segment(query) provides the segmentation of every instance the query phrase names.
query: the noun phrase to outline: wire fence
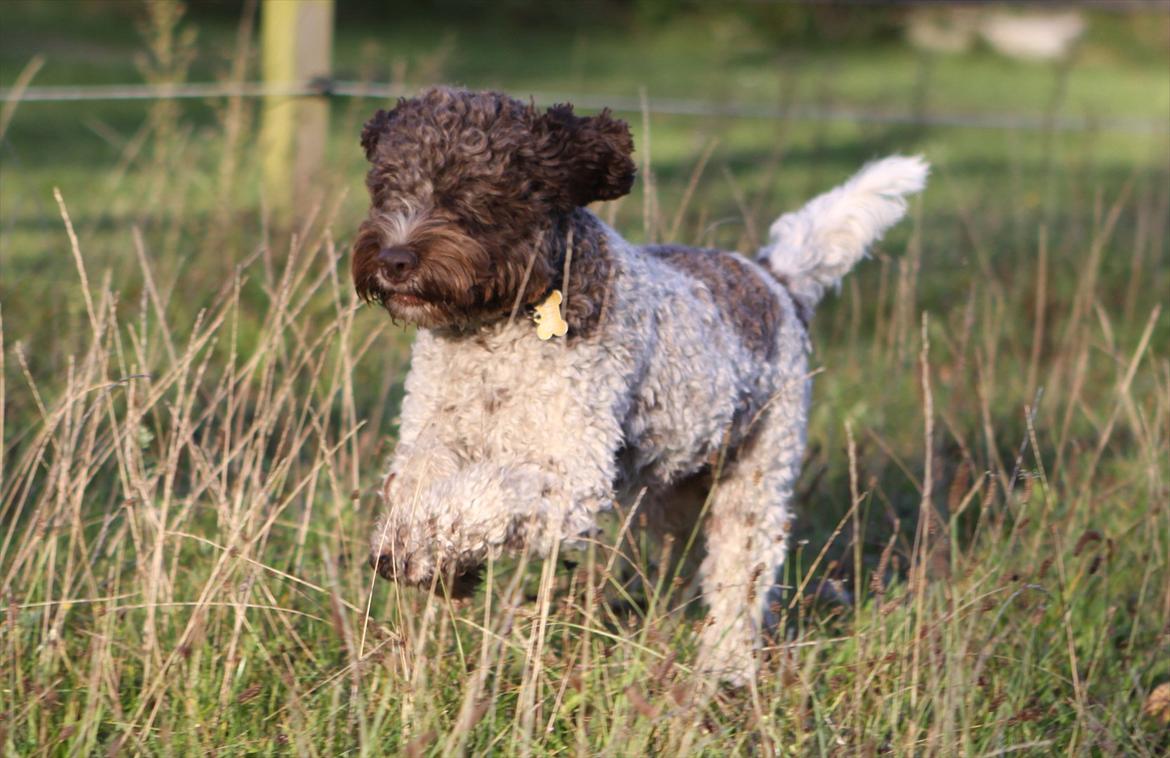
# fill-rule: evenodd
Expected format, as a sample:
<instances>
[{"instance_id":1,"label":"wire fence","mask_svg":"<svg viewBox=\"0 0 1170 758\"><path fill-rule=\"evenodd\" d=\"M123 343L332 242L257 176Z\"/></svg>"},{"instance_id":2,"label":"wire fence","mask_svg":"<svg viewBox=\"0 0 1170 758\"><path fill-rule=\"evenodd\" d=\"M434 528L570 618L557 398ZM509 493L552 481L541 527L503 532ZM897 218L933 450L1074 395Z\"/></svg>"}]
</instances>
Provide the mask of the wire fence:
<instances>
[{"instance_id":1,"label":"wire fence","mask_svg":"<svg viewBox=\"0 0 1170 758\"><path fill-rule=\"evenodd\" d=\"M615 111L702 117L728 117L783 120L1006 130L1105 131L1140 134L1170 132L1170 119L1145 118L1110 115L1085 116L1057 113L938 112L868 107L796 104L783 106L677 98L640 97L557 92L536 92L531 95L538 102L571 102L581 108L596 109L607 107ZM307 97L391 99L416 94L420 88L399 84L322 79L303 83L274 84L257 82L229 82L77 86L49 86L0 88L0 102L7 104L226 98Z\"/></svg>"}]
</instances>

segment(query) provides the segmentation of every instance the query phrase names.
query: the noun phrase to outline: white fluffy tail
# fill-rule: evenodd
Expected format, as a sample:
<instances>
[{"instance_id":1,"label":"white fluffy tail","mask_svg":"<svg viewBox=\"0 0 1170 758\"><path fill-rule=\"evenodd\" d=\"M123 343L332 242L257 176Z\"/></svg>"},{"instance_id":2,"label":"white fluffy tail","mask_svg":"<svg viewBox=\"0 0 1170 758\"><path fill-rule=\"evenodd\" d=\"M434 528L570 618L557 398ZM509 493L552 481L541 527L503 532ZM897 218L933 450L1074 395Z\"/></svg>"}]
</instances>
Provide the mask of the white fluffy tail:
<instances>
[{"instance_id":1,"label":"white fluffy tail","mask_svg":"<svg viewBox=\"0 0 1170 758\"><path fill-rule=\"evenodd\" d=\"M820 300L826 288L839 286L840 281L867 252L871 244L904 216L907 207L905 196L923 190L930 166L921 156L892 156L866 165L845 183L815 198L798 211L784 214L770 227L768 244L759 252L758 260L786 283L794 298L810 311Z\"/></svg>"}]
</instances>

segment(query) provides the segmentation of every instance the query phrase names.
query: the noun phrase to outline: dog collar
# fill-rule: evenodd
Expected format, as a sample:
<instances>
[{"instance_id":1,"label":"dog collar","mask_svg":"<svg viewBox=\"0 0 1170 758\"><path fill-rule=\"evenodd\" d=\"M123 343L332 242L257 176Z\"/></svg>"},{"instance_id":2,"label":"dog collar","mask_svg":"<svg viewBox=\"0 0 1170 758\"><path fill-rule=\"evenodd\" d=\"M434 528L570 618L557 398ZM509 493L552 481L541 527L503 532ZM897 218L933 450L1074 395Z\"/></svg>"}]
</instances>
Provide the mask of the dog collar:
<instances>
[{"instance_id":1,"label":"dog collar","mask_svg":"<svg viewBox=\"0 0 1170 758\"><path fill-rule=\"evenodd\" d=\"M564 301L563 291L550 285L541 299L535 302L530 302L524 306L526 314L536 326L537 337L542 341L547 341L554 337L562 337L567 334L569 327L562 314L562 305ZM552 271L564 269L563 285L568 285L568 262L571 258L573 243L573 235L571 227L567 232L565 249L559 251L552 258Z\"/></svg>"},{"instance_id":2,"label":"dog collar","mask_svg":"<svg viewBox=\"0 0 1170 758\"><path fill-rule=\"evenodd\" d=\"M562 318L561 307L563 296L560 290L554 288L543 301L531 307L530 316L536 326L537 337L542 341L546 341L555 336L564 336L568 330L568 323Z\"/></svg>"}]
</instances>

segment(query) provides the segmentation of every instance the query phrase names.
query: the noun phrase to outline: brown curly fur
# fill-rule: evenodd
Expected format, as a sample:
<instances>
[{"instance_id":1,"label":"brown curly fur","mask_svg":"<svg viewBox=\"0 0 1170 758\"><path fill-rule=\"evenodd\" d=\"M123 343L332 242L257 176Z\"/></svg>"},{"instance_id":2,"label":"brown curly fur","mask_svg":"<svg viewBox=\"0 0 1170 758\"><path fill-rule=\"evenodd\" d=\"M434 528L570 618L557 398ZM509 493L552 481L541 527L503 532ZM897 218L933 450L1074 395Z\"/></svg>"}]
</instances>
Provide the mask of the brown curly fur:
<instances>
[{"instance_id":1,"label":"brown curly fur","mask_svg":"<svg viewBox=\"0 0 1170 758\"><path fill-rule=\"evenodd\" d=\"M553 256L555 272L551 286L562 290L564 295L563 316L569 327L568 336L570 343L577 339L593 337L603 324L614 265L602 227L595 216L576 209L567 218L564 231L554 243ZM570 243L572 247L568 280L564 279L564 264Z\"/></svg>"},{"instance_id":2,"label":"brown curly fur","mask_svg":"<svg viewBox=\"0 0 1170 758\"><path fill-rule=\"evenodd\" d=\"M718 250L693 248L679 245L651 245L643 249L661 258L670 265L702 283L709 298L714 301L727 316L746 346L762 360L770 359L774 350L782 316L780 304L763 278L771 275L751 266L747 261L737 254Z\"/></svg>"},{"instance_id":3,"label":"brown curly fur","mask_svg":"<svg viewBox=\"0 0 1170 758\"><path fill-rule=\"evenodd\" d=\"M618 198L629 191L635 175L630 128L607 111L591 117L577 117L569 104L556 105L544 112L500 93L476 93L450 88L434 88L413 99L402 99L392 111L379 110L366 124L360 140L371 166L366 179L372 206L353 246L352 275L361 298L383 305L392 316L424 327L464 329L508 315L519 297L520 304L532 304L560 283L567 238L575 240L566 317L576 336L585 336L599 317L608 271L601 232L578 208L594 201ZM418 267L407 281L392 286L380 275L379 251L389 245L406 245L418 258ZM393 239L402 230L408 238Z\"/></svg>"}]
</instances>

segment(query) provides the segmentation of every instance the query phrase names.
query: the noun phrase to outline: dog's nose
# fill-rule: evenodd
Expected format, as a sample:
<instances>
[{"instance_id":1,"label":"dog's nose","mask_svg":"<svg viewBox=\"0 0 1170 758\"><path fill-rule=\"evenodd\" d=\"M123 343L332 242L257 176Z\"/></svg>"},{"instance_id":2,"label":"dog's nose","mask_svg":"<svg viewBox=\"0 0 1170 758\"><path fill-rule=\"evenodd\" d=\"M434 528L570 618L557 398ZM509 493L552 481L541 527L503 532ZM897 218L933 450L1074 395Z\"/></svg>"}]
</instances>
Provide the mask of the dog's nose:
<instances>
[{"instance_id":1,"label":"dog's nose","mask_svg":"<svg viewBox=\"0 0 1170 758\"><path fill-rule=\"evenodd\" d=\"M408 278L418 265L418 258L412 251L404 247L381 248L378 255L378 261L385 273L396 282L401 282Z\"/></svg>"}]
</instances>

